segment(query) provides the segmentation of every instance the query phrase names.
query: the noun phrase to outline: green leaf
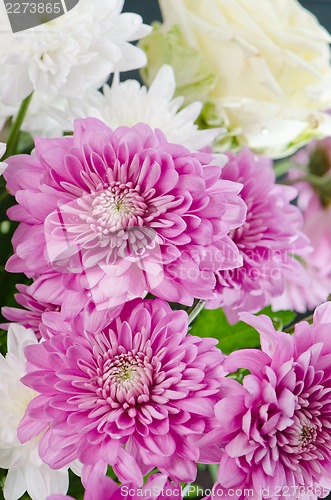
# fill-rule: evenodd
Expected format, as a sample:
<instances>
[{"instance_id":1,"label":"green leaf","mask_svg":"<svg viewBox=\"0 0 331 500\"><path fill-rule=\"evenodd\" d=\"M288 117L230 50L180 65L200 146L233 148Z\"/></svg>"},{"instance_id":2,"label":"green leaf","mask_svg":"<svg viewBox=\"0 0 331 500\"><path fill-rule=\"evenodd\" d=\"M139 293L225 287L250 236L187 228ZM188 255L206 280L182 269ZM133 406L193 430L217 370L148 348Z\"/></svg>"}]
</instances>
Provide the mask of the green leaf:
<instances>
[{"instance_id":1,"label":"green leaf","mask_svg":"<svg viewBox=\"0 0 331 500\"><path fill-rule=\"evenodd\" d=\"M294 311L287 310L283 311L279 311L275 312L271 310L271 306L259 312L258 315L263 314L264 314L270 317L273 323L276 330L283 330L292 323L295 319L297 315Z\"/></svg>"},{"instance_id":2,"label":"green leaf","mask_svg":"<svg viewBox=\"0 0 331 500\"><path fill-rule=\"evenodd\" d=\"M146 37L139 42L139 47L144 50L148 57L148 65L141 70L141 74L144 81L147 85L151 84L160 68L163 64L167 64L171 65L174 71L176 80L176 95L185 97L187 103L198 100L205 101L214 87L216 82L216 77L212 69L206 60L196 49L189 46L185 37L178 26L171 27L169 31L165 31L164 27L159 23L153 23L153 31Z\"/></svg>"},{"instance_id":3,"label":"green leaf","mask_svg":"<svg viewBox=\"0 0 331 500\"><path fill-rule=\"evenodd\" d=\"M234 325L230 325L226 318L225 314L221 308L216 310L203 310L198 317L192 326L190 333L202 337L213 337L219 340L218 346L224 353L228 354L236 350L246 348L256 348L260 346L260 338L258 333L252 326L240 321ZM281 330L292 322L297 315L291 311L285 311L273 312L269 306L257 314L264 314L270 317L273 322L274 326L277 330Z\"/></svg>"},{"instance_id":4,"label":"green leaf","mask_svg":"<svg viewBox=\"0 0 331 500\"><path fill-rule=\"evenodd\" d=\"M69 468L69 489L67 494L78 500L83 500L84 494L84 488L82 485L80 477L76 476Z\"/></svg>"},{"instance_id":5,"label":"green leaf","mask_svg":"<svg viewBox=\"0 0 331 500\"><path fill-rule=\"evenodd\" d=\"M5 479L8 471L4 469L0 469L0 500L4 500L3 491Z\"/></svg>"}]
</instances>

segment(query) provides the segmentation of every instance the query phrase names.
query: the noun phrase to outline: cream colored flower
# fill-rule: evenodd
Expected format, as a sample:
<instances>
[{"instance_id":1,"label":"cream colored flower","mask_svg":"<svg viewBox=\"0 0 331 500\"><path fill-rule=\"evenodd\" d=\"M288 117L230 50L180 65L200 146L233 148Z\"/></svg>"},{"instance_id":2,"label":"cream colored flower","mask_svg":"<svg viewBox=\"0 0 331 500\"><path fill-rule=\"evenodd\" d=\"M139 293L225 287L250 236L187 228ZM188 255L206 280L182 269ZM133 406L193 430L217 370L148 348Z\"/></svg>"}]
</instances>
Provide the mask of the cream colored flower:
<instances>
[{"instance_id":1,"label":"cream colored flower","mask_svg":"<svg viewBox=\"0 0 331 500\"><path fill-rule=\"evenodd\" d=\"M164 21L161 31L165 36L178 27L184 43L206 61L215 78L206 100L213 104L217 113L231 132L236 129L236 141L257 150L278 157L294 150L313 136L331 134L331 118L322 112L331 106L331 73L329 44L331 37L311 13L304 9L296 0L160 0ZM172 64L174 57L170 41L162 41L162 47L153 34L140 45L147 50L150 64L150 75L164 62ZM176 78L183 94L185 90L177 74L184 74L185 58L178 69L175 64ZM202 99L197 94L194 99Z\"/></svg>"}]
</instances>

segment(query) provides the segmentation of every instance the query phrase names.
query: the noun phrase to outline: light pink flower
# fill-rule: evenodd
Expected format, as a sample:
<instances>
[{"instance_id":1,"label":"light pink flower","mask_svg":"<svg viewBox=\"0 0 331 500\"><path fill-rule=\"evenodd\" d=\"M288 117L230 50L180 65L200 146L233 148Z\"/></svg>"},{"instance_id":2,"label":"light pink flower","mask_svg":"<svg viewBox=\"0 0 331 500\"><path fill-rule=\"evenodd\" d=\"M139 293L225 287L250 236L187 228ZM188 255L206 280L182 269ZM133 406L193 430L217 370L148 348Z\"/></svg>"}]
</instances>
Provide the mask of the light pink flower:
<instances>
[{"instance_id":1,"label":"light pink flower","mask_svg":"<svg viewBox=\"0 0 331 500\"><path fill-rule=\"evenodd\" d=\"M222 270L217 272L218 281L217 286L218 298L207 302L209 308L222 306L230 321L234 322L238 320L238 311L258 312L271 302L272 298L283 293L285 277L289 272L296 273L300 266L299 262L294 258L294 254L301 254L309 251L307 240L301 232L302 217L299 209L290 203L297 196L294 188L275 184L275 177L271 161L264 157L255 155L247 149L236 155L228 153L229 161L222 170L222 178L244 184L240 195L247 205L247 215L245 223L239 228L232 231L231 235L232 239L239 249L244 262L243 266L237 269Z\"/></svg>"},{"instance_id":2,"label":"light pink flower","mask_svg":"<svg viewBox=\"0 0 331 500\"><path fill-rule=\"evenodd\" d=\"M157 474L150 476L147 482L143 488L139 489L133 484L124 484L120 486L109 477L98 474L92 474L89 479L84 496L84 500L121 500L126 499L139 500L143 499L148 500L157 500L161 499L176 500L181 500L182 497L180 484L172 484L165 475ZM63 495L54 494L47 497L47 500L74 500L72 497Z\"/></svg>"},{"instance_id":3,"label":"light pink flower","mask_svg":"<svg viewBox=\"0 0 331 500\"><path fill-rule=\"evenodd\" d=\"M45 301L38 302L29 291L29 286L20 284L17 284L16 287L18 291L15 295L15 301L25 309L5 306L1 311L3 316L11 322L17 323L22 325L26 328L31 328L38 337L40 324L42 321L43 314L47 312L57 312L57 305ZM5 329L9 328L9 324L2 324L1 327Z\"/></svg>"},{"instance_id":4,"label":"light pink flower","mask_svg":"<svg viewBox=\"0 0 331 500\"><path fill-rule=\"evenodd\" d=\"M303 213L304 223L302 230L311 241L312 251L301 259L302 267L299 277L291 274L285 282L285 290L282 296L273 300L273 310L286 309L293 309L302 313L312 309L326 300L331 292L331 178L331 137L320 141L313 141L308 146L297 153L294 158L294 167L289 174L290 180L301 179L308 174L312 174L319 178L325 177L322 183L323 192L308 182L299 182L294 185L299 191L297 203ZM329 186L326 180L329 179Z\"/></svg>"},{"instance_id":5,"label":"light pink flower","mask_svg":"<svg viewBox=\"0 0 331 500\"><path fill-rule=\"evenodd\" d=\"M301 264L301 271L297 274L292 274L285 279L285 289L282 295L273 299L272 304L273 311L277 311L287 309L293 309L298 312L303 313L314 308L326 300L331 292L331 206L326 208L316 206L316 200L314 193L311 202L303 212L304 220L302 231L310 240L312 251L306 255L302 256L300 260Z\"/></svg>"},{"instance_id":6,"label":"light pink flower","mask_svg":"<svg viewBox=\"0 0 331 500\"><path fill-rule=\"evenodd\" d=\"M330 446L331 432L331 303L325 303L316 309L312 326L305 321L296 325L294 335L276 331L268 317L242 314L241 318L260 332L262 350L248 349L235 351L224 361L224 368L230 372L246 367L251 373L245 377L242 385L232 379L225 378L221 383L221 400L214 408L219 427L201 440L200 445L203 449L201 460L211 457L219 458L218 487L225 489L232 488L253 488L256 495L264 489L264 498L285 497L287 491L290 498L325 496L331 488L331 450Z\"/></svg>"},{"instance_id":7,"label":"light pink flower","mask_svg":"<svg viewBox=\"0 0 331 500\"><path fill-rule=\"evenodd\" d=\"M139 485L143 475L156 466L163 473L184 482L195 480L198 448L188 443L188 436L209 430L220 381L224 375L222 364L224 357L220 350L215 347L216 339L201 339L187 334L188 318L185 311L172 311L167 303L158 299L153 301L138 300L124 306L121 315L102 331L95 335L85 334L83 330L59 333L49 329L49 339L39 344L38 348L30 348L25 350L29 372L22 382L40 393L30 404L19 428L19 438L24 442L44 431L39 450L41 458L53 468L57 469L77 458L84 464L83 475L85 480L91 471L95 469L104 473L108 464L112 465L120 481L133 481Z\"/></svg>"},{"instance_id":8,"label":"light pink flower","mask_svg":"<svg viewBox=\"0 0 331 500\"><path fill-rule=\"evenodd\" d=\"M19 204L9 209L9 217L21 222L13 238L15 254L8 262L7 269L13 272L23 272L32 277L52 271L76 280L74 288L90 291L94 302L98 307L108 308L137 297L143 297L148 291L161 298L190 305L194 298L212 298L215 285L215 271L237 267L242 261L237 248L228 235L229 231L241 225L245 218L246 206L238 195L241 184L220 179L221 169L215 156L203 152L192 153L183 147L168 143L160 131L153 132L149 125L139 124L131 128L121 127L113 131L97 119L76 120L74 136L57 139L36 139L36 156L17 155L9 159L5 176L8 188Z\"/></svg>"},{"instance_id":9,"label":"light pink flower","mask_svg":"<svg viewBox=\"0 0 331 500\"><path fill-rule=\"evenodd\" d=\"M32 328L39 340L40 336L48 337L47 328L49 326L60 332L62 330L66 331L72 323L76 329L82 328L88 332L95 333L105 326L120 313L122 307L121 305L111 308L98 310L95 305L90 299L86 290L71 288L69 279L70 275L62 275L56 272L50 272L38 277L30 286L17 284L17 288L19 293L15 294L15 299L24 309L4 306L2 309L2 313L5 318L12 322L21 324L27 328ZM0 324L2 328L7 329L10 324ZM65 277L66 278L65 287L63 284Z\"/></svg>"}]
</instances>

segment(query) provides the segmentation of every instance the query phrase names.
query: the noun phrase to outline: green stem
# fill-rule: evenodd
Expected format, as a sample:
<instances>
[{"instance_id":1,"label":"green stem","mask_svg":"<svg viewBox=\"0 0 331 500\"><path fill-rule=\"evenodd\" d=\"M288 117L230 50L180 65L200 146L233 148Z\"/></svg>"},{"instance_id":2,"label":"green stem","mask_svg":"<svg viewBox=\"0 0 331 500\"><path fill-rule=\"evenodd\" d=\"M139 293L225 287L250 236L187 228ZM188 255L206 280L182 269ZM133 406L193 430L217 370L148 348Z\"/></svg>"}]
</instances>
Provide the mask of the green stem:
<instances>
[{"instance_id":1,"label":"green stem","mask_svg":"<svg viewBox=\"0 0 331 500\"><path fill-rule=\"evenodd\" d=\"M312 314L310 315L309 315L300 320L300 322L303 321L305 321L309 323L310 324L312 324L313 320L313 314ZM293 325L288 328L287 328L286 332L290 334L292 334L294 333L295 327L297 323L294 323Z\"/></svg>"},{"instance_id":2,"label":"green stem","mask_svg":"<svg viewBox=\"0 0 331 500\"><path fill-rule=\"evenodd\" d=\"M218 471L219 465L217 464L208 464L208 468L211 478L214 483L216 483L218 478Z\"/></svg>"},{"instance_id":3,"label":"green stem","mask_svg":"<svg viewBox=\"0 0 331 500\"><path fill-rule=\"evenodd\" d=\"M311 324L313 323L314 315L315 314L311 314L305 317L301 320L299 321L305 321ZM295 323L287 329L287 333L294 333L295 325L298 323ZM331 302L331 294L330 294L327 299L327 302Z\"/></svg>"},{"instance_id":4,"label":"green stem","mask_svg":"<svg viewBox=\"0 0 331 500\"><path fill-rule=\"evenodd\" d=\"M280 177L288 173L289 171L293 166L293 165L290 161L286 160L284 160L276 163L275 167L274 165L274 170L276 177Z\"/></svg>"},{"instance_id":5,"label":"green stem","mask_svg":"<svg viewBox=\"0 0 331 500\"><path fill-rule=\"evenodd\" d=\"M0 195L0 205L9 195L8 191L5 189L3 189L3 191Z\"/></svg>"},{"instance_id":6,"label":"green stem","mask_svg":"<svg viewBox=\"0 0 331 500\"><path fill-rule=\"evenodd\" d=\"M189 317L189 325L192 323L204 308L205 304L205 300L195 299L193 304L187 311L187 313Z\"/></svg>"},{"instance_id":7,"label":"green stem","mask_svg":"<svg viewBox=\"0 0 331 500\"><path fill-rule=\"evenodd\" d=\"M291 179L285 179L277 182L280 184L287 185L291 186L296 184L300 182L308 182L307 177L297 177L299 178Z\"/></svg>"},{"instance_id":8,"label":"green stem","mask_svg":"<svg viewBox=\"0 0 331 500\"><path fill-rule=\"evenodd\" d=\"M32 93L24 99L21 105L15 120L12 123L9 133L7 141L7 147L6 152L2 160L4 160L10 156L16 153L17 146L21 127L27 112L33 94Z\"/></svg>"}]
</instances>

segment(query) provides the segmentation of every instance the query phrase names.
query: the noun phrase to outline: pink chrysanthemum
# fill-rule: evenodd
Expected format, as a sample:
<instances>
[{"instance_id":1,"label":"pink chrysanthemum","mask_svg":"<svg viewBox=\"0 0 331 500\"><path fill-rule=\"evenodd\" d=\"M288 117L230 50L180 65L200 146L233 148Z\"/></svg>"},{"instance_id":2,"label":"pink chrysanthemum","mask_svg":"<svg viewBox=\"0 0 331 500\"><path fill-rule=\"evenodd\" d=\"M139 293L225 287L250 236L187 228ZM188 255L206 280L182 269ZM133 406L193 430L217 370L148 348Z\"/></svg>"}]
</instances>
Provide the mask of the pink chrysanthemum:
<instances>
[{"instance_id":1,"label":"pink chrysanthemum","mask_svg":"<svg viewBox=\"0 0 331 500\"><path fill-rule=\"evenodd\" d=\"M19 428L19 438L24 442L46 430L41 440L39 452L42 459L53 468L59 468L77 458L84 464L84 478L95 467L103 472L108 464L112 465L120 480L142 482L142 474L157 466L163 473L183 481L190 481L195 479L198 450L188 442L188 436L206 431L211 423L214 405L217 400L219 384L224 374L222 366L224 355L215 347L216 339L201 339L187 334L188 318L185 311L172 312L168 304L161 300L145 301L139 299L125 306L120 316L101 332L95 335L85 335L83 330L60 334L57 330L36 348L25 349L29 372L22 380L25 384L40 393L30 404Z\"/></svg>"},{"instance_id":2,"label":"pink chrysanthemum","mask_svg":"<svg viewBox=\"0 0 331 500\"><path fill-rule=\"evenodd\" d=\"M296 325L294 335L276 331L268 317L243 314L242 318L260 332L262 350L246 349L234 352L224 361L224 368L231 372L241 368L247 368L251 373L245 377L242 385L232 379L223 379L221 386L222 400L214 407L219 429L202 439L199 445L205 447L203 453L205 457L219 455L218 487L225 490L229 488L253 489L265 498L286 497L296 498L300 497L311 498L325 496L331 487L331 342L330 332L331 324L331 303L326 303L316 309L313 326L304 321ZM208 452L207 443L212 445ZM214 445L218 439L219 445Z\"/></svg>"},{"instance_id":3,"label":"pink chrysanthemum","mask_svg":"<svg viewBox=\"0 0 331 500\"><path fill-rule=\"evenodd\" d=\"M13 238L15 254L8 262L7 269L14 272L21 271L32 277L54 270L64 277L63 284L65 288L68 275L76 278L76 288L92 292L92 300L100 307L115 306L131 299L144 296L148 291L161 298L190 305L194 297L207 299L214 297L215 271L236 268L242 261L237 248L228 236L229 231L241 225L245 218L246 206L238 195L241 184L220 179L222 169L216 164L225 160L203 152L192 153L183 147L168 143L160 131L153 132L149 125L139 124L131 128L121 127L113 131L97 119L76 120L74 136L57 139L37 139L36 144L36 156L17 155L9 159L5 176L8 188L19 204L8 210L10 218L21 222Z\"/></svg>"},{"instance_id":4,"label":"pink chrysanthemum","mask_svg":"<svg viewBox=\"0 0 331 500\"><path fill-rule=\"evenodd\" d=\"M244 262L243 266L237 269L221 271L217 272L218 280L217 289L218 299L209 301L208 307L223 307L230 321L238 321L238 312L257 312L270 303L272 298L281 294L284 288L284 278L291 273L296 273L301 264L293 256L309 251L307 240L300 230L302 223L302 217L299 209L289 203L297 195L294 188L275 184L275 178L271 161L266 158L255 155L247 149L236 155L228 153L229 161L222 170L222 178L240 183L244 186L240 194L247 205L247 217L243 226L235 230L231 234L232 239L239 249Z\"/></svg>"},{"instance_id":5,"label":"pink chrysanthemum","mask_svg":"<svg viewBox=\"0 0 331 500\"><path fill-rule=\"evenodd\" d=\"M2 313L5 318L12 322L21 324L27 328L31 328L36 334L39 339L41 337L48 338L47 327L53 327L59 331L69 329L71 324L77 329L82 328L88 332L95 333L105 326L120 313L122 306L98 310L95 305L90 299L83 289L78 289L70 288L69 280L67 280L67 287L63 289L63 276L55 272L51 272L37 278L31 286L21 285L17 285L18 293L14 295L17 303L24 307L23 309L6 306L2 308ZM7 329L9 325L3 323L0 327Z\"/></svg>"},{"instance_id":6,"label":"pink chrysanthemum","mask_svg":"<svg viewBox=\"0 0 331 500\"><path fill-rule=\"evenodd\" d=\"M124 484L120 486L109 477L98 474L92 474L89 479L84 496L84 500L124 500L128 499L135 500L158 500L162 499L175 500L182 500L181 485L171 483L166 476L160 474L156 474L149 477L146 484L142 489L138 489L135 484ZM54 494L49 496L46 500L74 500L72 497L63 495Z\"/></svg>"},{"instance_id":7,"label":"pink chrysanthemum","mask_svg":"<svg viewBox=\"0 0 331 500\"><path fill-rule=\"evenodd\" d=\"M302 259L302 271L300 275L304 274L305 282L295 276L289 276L285 283L285 290L282 296L272 302L275 310L289 308L303 313L314 308L326 300L331 292L331 260L330 256L331 236L331 137L320 141L313 141L294 156L293 168L289 173L289 177L293 183L297 179L302 179L295 184L298 191L298 197L297 204L303 213L304 223L302 231L311 241L312 251ZM305 177L307 178L306 182L301 181ZM312 182L308 182L308 174Z\"/></svg>"},{"instance_id":8,"label":"pink chrysanthemum","mask_svg":"<svg viewBox=\"0 0 331 500\"><path fill-rule=\"evenodd\" d=\"M42 301L41 302L37 301L29 291L29 286L20 284L17 284L16 287L19 293L15 294L15 301L25 309L4 306L1 311L4 317L11 322L17 323L22 325L26 328L31 328L38 336L40 323L41 323L43 314L49 312L56 312L60 309L55 305L50 302ZM7 329L10 324L2 324L1 327Z\"/></svg>"}]
</instances>

